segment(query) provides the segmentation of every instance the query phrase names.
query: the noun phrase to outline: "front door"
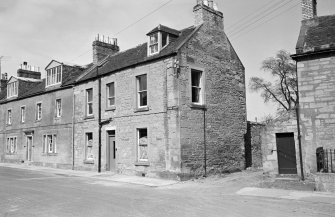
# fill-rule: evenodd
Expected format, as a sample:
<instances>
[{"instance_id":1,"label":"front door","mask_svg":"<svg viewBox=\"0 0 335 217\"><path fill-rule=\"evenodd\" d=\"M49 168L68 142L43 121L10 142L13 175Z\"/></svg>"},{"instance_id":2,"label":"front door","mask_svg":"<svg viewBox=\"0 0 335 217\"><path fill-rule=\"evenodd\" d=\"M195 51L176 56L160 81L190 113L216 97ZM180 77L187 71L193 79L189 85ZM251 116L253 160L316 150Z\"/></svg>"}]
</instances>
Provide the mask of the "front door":
<instances>
[{"instance_id":1,"label":"front door","mask_svg":"<svg viewBox=\"0 0 335 217\"><path fill-rule=\"evenodd\" d=\"M109 171L115 171L116 163L115 161L116 157L116 152L115 135L115 131L109 131L107 137L107 146L106 155L107 165L106 170Z\"/></svg>"},{"instance_id":2,"label":"front door","mask_svg":"<svg viewBox=\"0 0 335 217\"><path fill-rule=\"evenodd\" d=\"M27 147L26 152L26 159L27 161L31 161L32 159L32 153L33 141L33 137L31 136L27 136L27 140L26 149Z\"/></svg>"},{"instance_id":3,"label":"front door","mask_svg":"<svg viewBox=\"0 0 335 217\"><path fill-rule=\"evenodd\" d=\"M295 147L294 134L292 133L281 133L276 135L277 150L278 160L279 174L297 174L296 155Z\"/></svg>"}]
</instances>

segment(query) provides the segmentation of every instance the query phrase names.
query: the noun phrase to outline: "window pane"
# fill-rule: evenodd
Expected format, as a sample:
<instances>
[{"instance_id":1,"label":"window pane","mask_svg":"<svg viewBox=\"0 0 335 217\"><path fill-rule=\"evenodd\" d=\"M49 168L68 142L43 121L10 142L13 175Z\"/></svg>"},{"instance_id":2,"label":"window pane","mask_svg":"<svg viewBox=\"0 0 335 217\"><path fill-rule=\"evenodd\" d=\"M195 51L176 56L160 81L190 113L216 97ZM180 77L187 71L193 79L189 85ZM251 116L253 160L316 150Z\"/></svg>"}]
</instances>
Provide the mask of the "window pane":
<instances>
[{"instance_id":1,"label":"window pane","mask_svg":"<svg viewBox=\"0 0 335 217\"><path fill-rule=\"evenodd\" d=\"M140 161L147 161L148 159L148 142L147 133L147 129L139 129L138 132L139 139L138 142L139 149L138 156Z\"/></svg>"},{"instance_id":2,"label":"window pane","mask_svg":"<svg viewBox=\"0 0 335 217\"><path fill-rule=\"evenodd\" d=\"M109 98L108 101L108 105L111 106L115 105L115 98Z\"/></svg>"},{"instance_id":3,"label":"window pane","mask_svg":"<svg viewBox=\"0 0 335 217\"><path fill-rule=\"evenodd\" d=\"M162 46L163 48L166 44L167 46L168 40L168 34L164 32L162 34Z\"/></svg>"},{"instance_id":4,"label":"window pane","mask_svg":"<svg viewBox=\"0 0 335 217\"><path fill-rule=\"evenodd\" d=\"M157 43L158 43L158 33L156 33L150 36L150 43L151 45Z\"/></svg>"},{"instance_id":5,"label":"window pane","mask_svg":"<svg viewBox=\"0 0 335 217\"><path fill-rule=\"evenodd\" d=\"M147 75L140 75L142 76L138 76L139 87L139 91L147 90Z\"/></svg>"},{"instance_id":6,"label":"window pane","mask_svg":"<svg viewBox=\"0 0 335 217\"><path fill-rule=\"evenodd\" d=\"M109 97L114 97L115 92L113 91L115 91L114 87L115 89L114 84L115 83L112 83L108 84L108 92L109 96L108 94Z\"/></svg>"},{"instance_id":7,"label":"window pane","mask_svg":"<svg viewBox=\"0 0 335 217\"><path fill-rule=\"evenodd\" d=\"M192 79L191 77L192 81L192 86L196 86L198 87L200 86L201 72L199 71L193 71L193 69L191 75Z\"/></svg>"},{"instance_id":8,"label":"window pane","mask_svg":"<svg viewBox=\"0 0 335 217\"><path fill-rule=\"evenodd\" d=\"M53 143L52 136L50 135L46 136L48 137L48 152L51 153L53 149Z\"/></svg>"},{"instance_id":9,"label":"window pane","mask_svg":"<svg viewBox=\"0 0 335 217\"><path fill-rule=\"evenodd\" d=\"M58 66L57 69L57 83L61 82L61 66Z\"/></svg>"},{"instance_id":10,"label":"window pane","mask_svg":"<svg viewBox=\"0 0 335 217\"><path fill-rule=\"evenodd\" d=\"M93 145L93 133L86 133L86 159L93 159L94 157L92 149Z\"/></svg>"},{"instance_id":11,"label":"window pane","mask_svg":"<svg viewBox=\"0 0 335 217\"><path fill-rule=\"evenodd\" d=\"M144 91L139 93L140 97L139 96L140 100L139 98L140 102L140 106L146 106L147 104L147 91Z\"/></svg>"},{"instance_id":12,"label":"window pane","mask_svg":"<svg viewBox=\"0 0 335 217\"><path fill-rule=\"evenodd\" d=\"M92 89L88 89L87 92L87 102L91 102L93 99L93 90Z\"/></svg>"},{"instance_id":13,"label":"window pane","mask_svg":"<svg viewBox=\"0 0 335 217\"><path fill-rule=\"evenodd\" d=\"M200 100L200 88L194 87L192 87L192 102L199 102Z\"/></svg>"},{"instance_id":14,"label":"window pane","mask_svg":"<svg viewBox=\"0 0 335 217\"><path fill-rule=\"evenodd\" d=\"M61 116L61 99L57 99L59 100L56 100L56 116L59 117Z\"/></svg>"},{"instance_id":15,"label":"window pane","mask_svg":"<svg viewBox=\"0 0 335 217\"><path fill-rule=\"evenodd\" d=\"M142 138L147 138L147 129L141 129L137 130L139 131L139 136L140 142ZM145 144L147 144L146 141Z\"/></svg>"},{"instance_id":16,"label":"window pane","mask_svg":"<svg viewBox=\"0 0 335 217\"><path fill-rule=\"evenodd\" d=\"M93 114L93 105L94 104L90 103L88 105L88 114Z\"/></svg>"}]
</instances>

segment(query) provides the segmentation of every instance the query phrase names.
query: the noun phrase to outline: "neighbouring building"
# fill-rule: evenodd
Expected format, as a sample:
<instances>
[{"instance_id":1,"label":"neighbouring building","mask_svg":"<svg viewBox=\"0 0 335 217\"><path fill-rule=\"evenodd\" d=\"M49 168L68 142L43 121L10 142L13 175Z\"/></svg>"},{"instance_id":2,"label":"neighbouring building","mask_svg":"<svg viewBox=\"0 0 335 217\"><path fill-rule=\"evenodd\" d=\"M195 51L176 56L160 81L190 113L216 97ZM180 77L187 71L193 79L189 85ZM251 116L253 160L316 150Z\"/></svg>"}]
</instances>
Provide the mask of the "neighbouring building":
<instances>
[{"instance_id":1,"label":"neighbouring building","mask_svg":"<svg viewBox=\"0 0 335 217\"><path fill-rule=\"evenodd\" d=\"M193 9L195 22L192 26L179 30L160 25L147 33L147 43L121 52L115 39L106 41L98 37L93 43L93 63L83 67L75 66L53 61L46 68L46 80L39 77L30 78L37 73L29 72L10 78L7 84L7 96L0 101L1 117L6 123L1 126L0 137L3 150L1 157L2 161L30 161L35 164L56 167L71 168L81 170L108 171L146 176L177 178L204 174L204 170L210 173L217 173L240 170L245 168L244 151L244 137L247 128L246 113L245 71L241 62L224 32L223 15L212 2L199 0ZM27 113L25 125L20 122L20 112L24 105ZM59 70L64 73L66 68L69 79L64 80L64 75L58 75ZM20 86L26 87L20 93ZM39 116L41 110L41 120L37 120ZM32 141L28 138L33 135Z\"/></svg>"},{"instance_id":2,"label":"neighbouring building","mask_svg":"<svg viewBox=\"0 0 335 217\"><path fill-rule=\"evenodd\" d=\"M330 150L335 150L335 57L335 15L323 16L316 16L316 0L303 1L310 3L312 10L307 10L307 15L303 16L309 18L302 21L301 29L296 48L296 54L291 57L297 61L298 80L300 103L300 118L301 138L303 146L303 160L304 168L306 173L313 173L318 171L316 153L318 148L322 148Z\"/></svg>"},{"instance_id":3,"label":"neighbouring building","mask_svg":"<svg viewBox=\"0 0 335 217\"><path fill-rule=\"evenodd\" d=\"M297 63L297 68L299 95L299 117L301 136L302 157L303 171L305 175L313 174L322 170L335 171L335 155L334 151L335 147L335 87L335 15L323 16L317 16L317 0L302 0L302 5L303 19L296 47L296 54L291 56ZM297 120L295 111L292 112L278 118L264 128L261 134L262 139L263 159L263 164L264 170L273 174L297 174L301 175L301 169ZM317 156L322 153L321 161Z\"/></svg>"},{"instance_id":4,"label":"neighbouring building","mask_svg":"<svg viewBox=\"0 0 335 217\"><path fill-rule=\"evenodd\" d=\"M44 166L49 166L63 168L72 168L72 142L71 142L73 127L72 118L73 112L73 96L72 83L71 79L82 72L83 68L76 66L71 66L53 60L46 68L46 79L41 79L41 72L24 63L17 72L17 76L9 78L7 82L7 88L3 90L1 95L0 107L1 111L0 122L1 161L10 163L29 162L35 165Z\"/></svg>"}]
</instances>

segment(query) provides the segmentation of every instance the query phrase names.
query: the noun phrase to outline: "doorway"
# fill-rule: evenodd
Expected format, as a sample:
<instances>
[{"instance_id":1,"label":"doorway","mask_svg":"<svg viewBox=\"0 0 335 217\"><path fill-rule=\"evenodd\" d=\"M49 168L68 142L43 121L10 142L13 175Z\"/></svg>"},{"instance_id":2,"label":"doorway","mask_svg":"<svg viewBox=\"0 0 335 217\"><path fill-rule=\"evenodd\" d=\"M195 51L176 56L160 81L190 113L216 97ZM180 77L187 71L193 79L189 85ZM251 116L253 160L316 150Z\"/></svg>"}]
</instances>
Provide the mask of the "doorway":
<instances>
[{"instance_id":1,"label":"doorway","mask_svg":"<svg viewBox=\"0 0 335 217\"><path fill-rule=\"evenodd\" d=\"M277 150L278 162L279 174L297 174L296 153L295 148L294 133L280 133L276 135Z\"/></svg>"},{"instance_id":2,"label":"doorway","mask_svg":"<svg viewBox=\"0 0 335 217\"><path fill-rule=\"evenodd\" d=\"M27 161L31 161L32 160L32 156L33 140L33 136L31 135L27 135L26 148L26 159Z\"/></svg>"},{"instance_id":3,"label":"doorway","mask_svg":"<svg viewBox=\"0 0 335 217\"><path fill-rule=\"evenodd\" d=\"M107 164L106 166L106 170L109 171L115 172L116 166L116 154L117 148L116 150L115 135L115 131L107 131L107 141L106 148L107 146L106 153L106 160Z\"/></svg>"}]
</instances>

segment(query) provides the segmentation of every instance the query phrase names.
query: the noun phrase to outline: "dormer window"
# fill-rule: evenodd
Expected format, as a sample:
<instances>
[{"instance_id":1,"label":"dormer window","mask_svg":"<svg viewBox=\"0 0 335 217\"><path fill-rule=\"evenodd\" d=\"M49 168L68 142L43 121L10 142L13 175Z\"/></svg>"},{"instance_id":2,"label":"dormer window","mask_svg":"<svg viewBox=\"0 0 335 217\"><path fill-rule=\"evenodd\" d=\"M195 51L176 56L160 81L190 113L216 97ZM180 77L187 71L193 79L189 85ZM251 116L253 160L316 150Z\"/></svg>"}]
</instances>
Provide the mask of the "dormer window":
<instances>
[{"instance_id":1,"label":"dormer window","mask_svg":"<svg viewBox=\"0 0 335 217\"><path fill-rule=\"evenodd\" d=\"M150 37L150 41L149 50L151 55L155 54L159 52L158 36L158 32L153 34Z\"/></svg>"},{"instance_id":2,"label":"dormer window","mask_svg":"<svg viewBox=\"0 0 335 217\"><path fill-rule=\"evenodd\" d=\"M17 83L19 82L15 81L14 82L8 83L7 86L7 98L14 97L18 96L18 87Z\"/></svg>"},{"instance_id":3,"label":"dormer window","mask_svg":"<svg viewBox=\"0 0 335 217\"><path fill-rule=\"evenodd\" d=\"M160 33L162 34L162 48L163 48L167 45L169 44L169 34L165 32Z\"/></svg>"},{"instance_id":4,"label":"dormer window","mask_svg":"<svg viewBox=\"0 0 335 217\"><path fill-rule=\"evenodd\" d=\"M159 53L162 50L170 43L175 39L179 37L180 32L178 31L162 25L160 25L154 29L147 34L149 38L148 39L148 56L154 55Z\"/></svg>"},{"instance_id":5,"label":"dormer window","mask_svg":"<svg viewBox=\"0 0 335 217\"><path fill-rule=\"evenodd\" d=\"M46 86L50 86L58 84L60 84L62 79L62 66L60 65L49 69L47 69L47 73Z\"/></svg>"}]
</instances>

